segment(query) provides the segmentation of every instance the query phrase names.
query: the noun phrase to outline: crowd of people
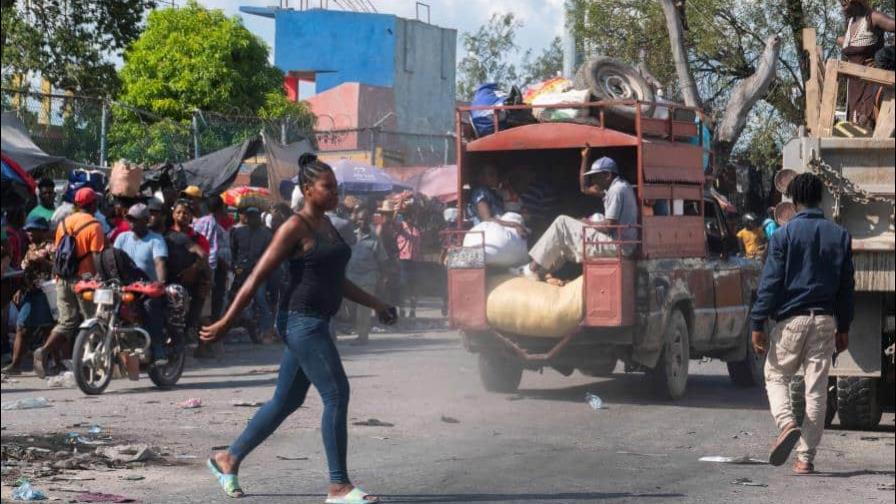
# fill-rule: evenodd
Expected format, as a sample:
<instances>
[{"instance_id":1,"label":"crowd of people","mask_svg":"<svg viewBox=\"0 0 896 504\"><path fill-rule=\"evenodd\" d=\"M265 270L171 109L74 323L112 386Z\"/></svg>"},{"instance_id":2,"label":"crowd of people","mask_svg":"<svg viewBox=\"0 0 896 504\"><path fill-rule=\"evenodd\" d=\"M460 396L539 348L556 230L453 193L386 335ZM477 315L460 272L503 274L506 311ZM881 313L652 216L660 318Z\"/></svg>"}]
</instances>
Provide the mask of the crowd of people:
<instances>
[{"instance_id":1,"label":"crowd of people","mask_svg":"<svg viewBox=\"0 0 896 504\"><path fill-rule=\"evenodd\" d=\"M301 208L302 202L268 204L258 201L235 208L226 206L220 194L205 194L197 185L142 198L116 197L97 184L71 184L62 192L51 178L40 178L31 208L6 209L2 226L3 282L3 331L4 373L20 374L27 353L33 353L33 370L42 377L62 370L62 362L69 357L81 322L94 314L95 306L74 293L74 284L84 277L97 275L97 265L106 249L127 258L141 281L179 284L188 291L190 302L187 320L188 340L196 342L200 325L220 319L228 304L265 253L279 227ZM352 251L347 276L364 288L403 308L404 317L415 319L419 292L417 278L423 256L423 235L437 235L442 219L426 219L427 205L419 195L343 196L337 208L327 214ZM257 290L241 322L259 342L270 343L281 338L274 322L281 315L288 269L284 262L263 288ZM145 327L152 339L152 362L163 365L164 300L156 298L140 303ZM370 310L348 302L338 316L357 337L357 344L367 344L373 324ZM69 247L77 262L77 270L63 276L58 267L59 247ZM218 355L215 346L197 344L196 358ZM15 330L13 339L8 333L9 315L14 315ZM426 220L424 229L417 225L418 219Z\"/></svg>"}]
</instances>

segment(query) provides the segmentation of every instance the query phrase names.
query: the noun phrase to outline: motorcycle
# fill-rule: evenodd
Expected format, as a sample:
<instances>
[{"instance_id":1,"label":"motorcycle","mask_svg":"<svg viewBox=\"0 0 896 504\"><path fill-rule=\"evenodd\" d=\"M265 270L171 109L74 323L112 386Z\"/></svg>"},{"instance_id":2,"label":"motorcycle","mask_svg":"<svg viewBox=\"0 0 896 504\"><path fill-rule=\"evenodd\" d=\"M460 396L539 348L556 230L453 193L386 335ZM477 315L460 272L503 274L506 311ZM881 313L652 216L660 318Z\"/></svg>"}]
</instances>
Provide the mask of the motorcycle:
<instances>
[{"instance_id":1,"label":"motorcycle","mask_svg":"<svg viewBox=\"0 0 896 504\"><path fill-rule=\"evenodd\" d=\"M185 361L185 330L190 297L182 286L174 284L166 286L156 283L137 283L123 285L116 281L81 280L75 284L75 294L96 305L96 315L82 323L75 341L72 360L74 377L78 386L87 395L97 395L103 393L111 380L114 366L119 365L122 375L127 375L133 380L138 379L141 369L146 371L153 383L160 388L169 388L175 385L182 374ZM167 361L166 365L152 365L151 341L149 333L141 327L140 312L137 303L146 297L157 298L166 296L165 350Z\"/></svg>"}]
</instances>

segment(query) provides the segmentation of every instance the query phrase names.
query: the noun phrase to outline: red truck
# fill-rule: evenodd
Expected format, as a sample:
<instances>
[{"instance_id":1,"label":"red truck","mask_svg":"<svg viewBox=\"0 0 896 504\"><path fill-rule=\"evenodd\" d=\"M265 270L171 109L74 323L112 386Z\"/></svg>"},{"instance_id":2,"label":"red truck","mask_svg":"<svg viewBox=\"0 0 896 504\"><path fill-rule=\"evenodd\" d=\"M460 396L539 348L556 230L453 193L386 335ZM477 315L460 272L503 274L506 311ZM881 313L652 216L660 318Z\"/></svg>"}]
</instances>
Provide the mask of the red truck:
<instances>
[{"instance_id":1,"label":"red truck","mask_svg":"<svg viewBox=\"0 0 896 504\"><path fill-rule=\"evenodd\" d=\"M496 328L489 319L490 292L496 277L507 272L489 270L476 247L464 247L459 239L447 240L449 320L461 333L466 350L478 354L480 375L486 390L511 393L518 388L523 370L555 369L567 375L577 370L592 377L611 374L621 359L627 371L647 371L660 395L674 400L685 395L689 360L708 357L726 360L733 383L748 387L762 383L762 361L754 355L749 340L748 315L758 279L760 263L738 257L738 244L717 201L705 194L707 151L701 144L699 110L669 106L667 118L658 119L642 110L660 105L629 101L603 101L577 105L563 104L563 108L586 107L590 112L587 119L564 122L539 122L506 128L499 127L498 113L529 108L525 105L485 107L459 107L456 111L459 209L464 209L466 193L475 182L477 171L487 164L505 170L534 170L556 182L563 196L557 214L588 215L581 210L600 204L595 200L583 201L577 187L582 148L590 145L593 157L611 156L635 191L639 207L639 240L634 254L591 257L586 253L582 266L582 316L577 326L566 334L523 335ZM465 120L472 110L492 110L495 133L477 138L465 129ZM634 111L627 118L614 115L622 106ZM460 223L454 238L467 232Z\"/></svg>"}]
</instances>

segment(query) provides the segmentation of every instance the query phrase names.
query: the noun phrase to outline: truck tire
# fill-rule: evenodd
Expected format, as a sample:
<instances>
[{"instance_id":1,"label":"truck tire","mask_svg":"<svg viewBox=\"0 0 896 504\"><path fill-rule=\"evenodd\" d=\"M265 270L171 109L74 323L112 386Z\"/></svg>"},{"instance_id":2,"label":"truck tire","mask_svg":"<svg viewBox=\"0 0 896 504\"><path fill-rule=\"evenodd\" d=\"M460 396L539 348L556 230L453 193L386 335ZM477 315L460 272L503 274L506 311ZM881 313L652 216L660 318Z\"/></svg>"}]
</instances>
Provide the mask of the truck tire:
<instances>
[{"instance_id":1,"label":"truck tire","mask_svg":"<svg viewBox=\"0 0 896 504\"><path fill-rule=\"evenodd\" d=\"M805 397L805 384L803 376L797 375L792 378L789 386L789 390L792 412L798 425L802 425L805 417L805 410L806 406ZM834 385L835 378L830 378L828 388L828 395L826 403L825 426L826 428L831 426L838 409L837 401L836 388Z\"/></svg>"},{"instance_id":2,"label":"truck tire","mask_svg":"<svg viewBox=\"0 0 896 504\"><path fill-rule=\"evenodd\" d=\"M680 310L675 310L670 317L664 335L663 349L657 365L650 373L651 378L655 392L662 398L676 400L684 396L687 384L689 361L689 330L684 316Z\"/></svg>"},{"instance_id":3,"label":"truck tire","mask_svg":"<svg viewBox=\"0 0 896 504\"><path fill-rule=\"evenodd\" d=\"M512 393L517 390L521 381L523 369L519 363L497 352L481 352L478 358L478 366L481 380L484 387L487 391L502 393Z\"/></svg>"},{"instance_id":4,"label":"truck tire","mask_svg":"<svg viewBox=\"0 0 896 504\"><path fill-rule=\"evenodd\" d=\"M643 117L653 117L655 95L654 90L635 68L615 59L604 57L596 57L582 64L576 73L573 86L577 89L589 89L594 97L598 100L638 100L651 103L642 105L641 109ZM616 105L606 108L607 112L626 118L631 119L635 117L636 107L629 105Z\"/></svg>"},{"instance_id":5,"label":"truck tire","mask_svg":"<svg viewBox=\"0 0 896 504\"><path fill-rule=\"evenodd\" d=\"M878 396L879 379L875 378L851 377L838 377L836 389L837 408L839 413L840 423L842 427L847 429L866 430L876 427L880 422L882 414Z\"/></svg>"},{"instance_id":6,"label":"truck tire","mask_svg":"<svg viewBox=\"0 0 896 504\"><path fill-rule=\"evenodd\" d=\"M727 362L728 373L732 383L736 386L741 387L764 387L764 373L765 355L760 356L755 353L752 343L748 340L746 356L743 360Z\"/></svg>"}]
</instances>

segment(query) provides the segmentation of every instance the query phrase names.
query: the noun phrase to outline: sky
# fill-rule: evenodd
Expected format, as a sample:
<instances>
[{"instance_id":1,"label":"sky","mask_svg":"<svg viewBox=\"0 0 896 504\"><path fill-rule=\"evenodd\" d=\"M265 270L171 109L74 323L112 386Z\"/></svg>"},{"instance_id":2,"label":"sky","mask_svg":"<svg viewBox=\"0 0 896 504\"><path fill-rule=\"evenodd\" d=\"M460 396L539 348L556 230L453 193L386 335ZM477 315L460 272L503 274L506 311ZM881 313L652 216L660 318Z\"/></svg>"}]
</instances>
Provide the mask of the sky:
<instances>
[{"instance_id":1,"label":"sky","mask_svg":"<svg viewBox=\"0 0 896 504\"><path fill-rule=\"evenodd\" d=\"M563 10L564 0L429 0L430 10L430 22L444 28L458 29L458 62L463 56L460 40L462 32L471 32L487 22L492 14L513 11L524 25L517 33L517 43L521 49L514 60L519 62L527 48L538 54L547 46L554 37L562 35L563 27ZM274 41L274 20L240 13L238 8L243 5L262 6L278 5L278 0L199 0L200 4L210 8L221 8L226 14L239 16L250 31L264 39L273 50ZM416 0L370 0L380 13L391 13L403 18L416 19ZM337 0L307 0L314 8L322 1L332 9L338 9ZM299 0L289 0L289 7L297 7ZM174 0L178 5L182 5L184 0ZM421 16L425 20L425 11L421 10ZM346 4L347 0L338 0L341 4Z\"/></svg>"}]
</instances>

